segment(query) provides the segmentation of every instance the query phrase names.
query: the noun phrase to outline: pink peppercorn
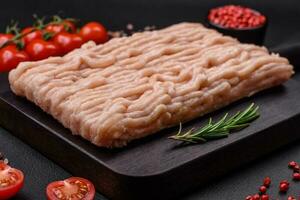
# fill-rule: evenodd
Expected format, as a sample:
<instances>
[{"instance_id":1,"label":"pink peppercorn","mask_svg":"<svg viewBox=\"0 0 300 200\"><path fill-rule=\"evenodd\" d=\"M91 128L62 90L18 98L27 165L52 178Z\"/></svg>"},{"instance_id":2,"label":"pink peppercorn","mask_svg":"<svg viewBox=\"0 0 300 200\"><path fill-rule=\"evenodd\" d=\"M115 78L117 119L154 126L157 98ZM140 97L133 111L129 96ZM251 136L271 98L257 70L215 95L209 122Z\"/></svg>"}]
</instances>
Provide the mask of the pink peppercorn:
<instances>
[{"instance_id":1,"label":"pink peppercorn","mask_svg":"<svg viewBox=\"0 0 300 200\"><path fill-rule=\"evenodd\" d=\"M297 163L297 165L295 165L293 169L295 172L299 172L300 171L300 167Z\"/></svg>"},{"instance_id":2,"label":"pink peppercorn","mask_svg":"<svg viewBox=\"0 0 300 200\"><path fill-rule=\"evenodd\" d=\"M253 199L252 196L250 196L250 195L246 197L245 200L252 200Z\"/></svg>"},{"instance_id":3,"label":"pink peppercorn","mask_svg":"<svg viewBox=\"0 0 300 200\"><path fill-rule=\"evenodd\" d=\"M293 169L297 164L298 166L297 162L293 161L290 161L288 165L290 169L291 167Z\"/></svg>"},{"instance_id":4,"label":"pink peppercorn","mask_svg":"<svg viewBox=\"0 0 300 200\"><path fill-rule=\"evenodd\" d=\"M260 200L260 195L259 194L255 194L254 196L253 194L252 200Z\"/></svg>"},{"instance_id":5,"label":"pink peppercorn","mask_svg":"<svg viewBox=\"0 0 300 200\"><path fill-rule=\"evenodd\" d=\"M299 181L300 179L300 173L296 172L293 174L293 180Z\"/></svg>"},{"instance_id":6,"label":"pink peppercorn","mask_svg":"<svg viewBox=\"0 0 300 200\"><path fill-rule=\"evenodd\" d=\"M269 177L265 177L263 183L264 186L269 187L271 183L271 178Z\"/></svg>"},{"instance_id":7,"label":"pink peppercorn","mask_svg":"<svg viewBox=\"0 0 300 200\"><path fill-rule=\"evenodd\" d=\"M269 196L265 194L261 196L261 200L269 200Z\"/></svg>"},{"instance_id":8,"label":"pink peppercorn","mask_svg":"<svg viewBox=\"0 0 300 200\"><path fill-rule=\"evenodd\" d=\"M235 5L225 5L227 6L219 7L210 10L208 17L209 21L212 23L228 28L236 29L251 28L258 27L262 25L266 22L266 17L258 12L249 8L241 6Z\"/></svg>"},{"instance_id":9,"label":"pink peppercorn","mask_svg":"<svg viewBox=\"0 0 300 200\"><path fill-rule=\"evenodd\" d=\"M285 191L286 193L289 188L289 185L286 183L280 183L279 189L281 193L282 191L284 193Z\"/></svg>"},{"instance_id":10,"label":"pink peppercorn","mask_svg":"<svg viewBox=\"0 0 300 200\"><path fill-rule=\"evenodd\" d=\"M260 186L259 190L261 194L262 194L266 193L267 189L266 186L262 185L264 186Z\"/></svg>"}]
</instances>

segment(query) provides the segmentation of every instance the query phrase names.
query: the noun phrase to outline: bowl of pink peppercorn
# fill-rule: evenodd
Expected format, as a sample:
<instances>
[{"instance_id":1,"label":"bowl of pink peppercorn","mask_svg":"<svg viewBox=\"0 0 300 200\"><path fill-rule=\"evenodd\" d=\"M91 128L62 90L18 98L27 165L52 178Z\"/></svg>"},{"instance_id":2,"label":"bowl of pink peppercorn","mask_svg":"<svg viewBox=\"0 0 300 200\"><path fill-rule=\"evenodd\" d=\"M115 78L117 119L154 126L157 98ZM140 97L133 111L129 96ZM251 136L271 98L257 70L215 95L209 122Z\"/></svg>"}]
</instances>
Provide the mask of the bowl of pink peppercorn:
<instances>
[{"instance_id":1,"label":"bowl of pink peppercorn","mask_svg":"<svg viewBox=\"0 0 300 200\"><path fill-rule=\"evenodd\" d=\"M236 38L240 41L246 43L251 43L261 45L263 44L267 26L267 17L258 11L248 7L237 5L226 5L211 9L208 14L207 18L208 26L217 30L225 35L228 35Z\"/></svg>"}]
</instances>

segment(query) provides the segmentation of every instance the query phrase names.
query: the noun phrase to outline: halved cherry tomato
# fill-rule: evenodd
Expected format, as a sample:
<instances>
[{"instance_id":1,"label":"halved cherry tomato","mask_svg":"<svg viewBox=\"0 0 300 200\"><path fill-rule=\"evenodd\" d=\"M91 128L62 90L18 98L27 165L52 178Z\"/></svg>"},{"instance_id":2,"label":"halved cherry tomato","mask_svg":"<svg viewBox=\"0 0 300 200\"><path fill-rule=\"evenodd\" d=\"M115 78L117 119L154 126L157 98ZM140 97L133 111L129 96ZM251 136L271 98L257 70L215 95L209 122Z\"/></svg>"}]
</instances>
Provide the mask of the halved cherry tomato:
<instances>
[{"instance_id":1,"label":"halved cherry tomato","mask_svg":"<svg viewBox=\"0 0 300 200\"><path fill-rule=\"evenodd\" d=\"M106 30L105 27L101 24L97 22L91 22L86 24L81 28L80 33L81 37L83 38L84 42L90 41L91 40L97 43L97 44L106 42L108 39L108 35Z\"/></svg>"},{"instance_id":2,"label":"halved cherry tomato","mask_svg":"<svg viewBox=\"0 0 300 200\"><path fill-rule=\"evenodd\" d=\"M21 34L26 34L23 38L24 43L25 45L29 44L32 40L37 39L41 39L43 38L43 34L41 30L35 30L33 31L34 28L32 27L28 27L24 29L21 32Z\"/></svg>"},{"instance_id":3,"label":"halved cherry tomato","mask_svg":"<svg viewBox=\"0 0 300 200\"><path fill-rule=\"evenodd\" d=\"M74 33L76 31L76 27L74 23L70 21L66 20L58 24L51 24L47 25L45 29L46 31L51 33L56 34L63 32L67 32Z\"/></svg>"},{"instance_id":4,"label":"halved cherry tomato","mask_svg":"<svg viewBox=\"0 0 300 200\"><path fill-rule=\"evenodd\" d=\"M20 170L13 168L6 164L2 161L0 161L0 200L5 200L10 198L16 195L16 193L18 193L23 186L24 182L24 174Z\"/></svg>"},{"instance_id":5,"label":"halved cherry tomato","mask_svg":"<svg viewBox=\"0 0 300 200\"><path fill-rule=\"evenodd\" d=\"M31 59L35 61L37 60L41 60L47 58L51 56L56 56L60 55L60 49L54 42L42 40L43 39L35 39L28 44L25 49Z\"/></svg>"},{"instance_id":6,"label":"halved cherry tomato","mask_svg":"<svg viewBox=\"0 0 300 200\"><path fill-rule=\"evenodd\" d=\"M7 46L6 46L0 50L0 72L2 72L9 71L17 66L20 62L27 61L29 60L29 58L28 54L24 51L19 51L15 45L9 45Z\"/></svg>"},{"instance_id":7,"label":"halved cherry tomato","mask_svg":"<svg viewBox=\"0 0 300 200\"><path fill-rule=\"evenodd\" d=\"M74 49L81 47L81 46L83 43L83 41L81 37L77 34L73 34L65 32L64 32L57 34L53 39L53 41L60 47L62 55L63 54L65 54L73 50Z\"/></svg>"},{"instance_id":8,"label":"halved cherry tomato","mask_svg":"<svg viewBox=\"0 0 300 200\"><path fill-rule=\"evenodd\" d=\"M0 46L1 46L9 40L13 38L15 36L12 34L8 34L0 33Z\"/></svg>"},{"instance_id":9,"label":"halved cherry tomato","mask_svg":"<svg viewBox=\"0 0 300 200\"><path fill-rule=\"evenodd\" d=\"M66 180L53 182L48 185L46 190L47 198L49 200L61 200L65 199L72 200L93 200L95 195L95 190L94 186L90 181L83 178L77 177L73 177L66 179Z\"/></svg>"}]
</instances>

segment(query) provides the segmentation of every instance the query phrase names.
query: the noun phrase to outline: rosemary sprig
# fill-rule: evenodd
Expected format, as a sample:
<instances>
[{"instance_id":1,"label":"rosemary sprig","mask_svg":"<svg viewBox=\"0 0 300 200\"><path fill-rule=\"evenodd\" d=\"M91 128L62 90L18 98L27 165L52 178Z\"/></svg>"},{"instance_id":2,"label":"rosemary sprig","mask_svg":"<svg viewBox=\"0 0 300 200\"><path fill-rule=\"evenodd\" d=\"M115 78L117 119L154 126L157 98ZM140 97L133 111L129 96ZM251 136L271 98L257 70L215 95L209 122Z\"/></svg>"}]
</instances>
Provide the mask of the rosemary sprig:
<instances>
[{"instance_id":1,"label":"rosemary sprig","mask_svg":"<svg viewBox=\"0 0 300 200\"><path fill-rule=\"evenodd\" d=\"M177 134L168 138L182 141L188 143L194 143L205 142L208 140L217 139L221 138L226 137L233 131L240 130L250 125L250 121L251 122L259 117L259 113L258 111L259 107L252 103L248 108L241 112L237 112L237 113L229 118L227 113L217 122L213 122L212 118L210 118L208 124L198 129L193 128L186 132L182 133L182 124L180 123L179 130Z\"/></svg>"}]
</instances>

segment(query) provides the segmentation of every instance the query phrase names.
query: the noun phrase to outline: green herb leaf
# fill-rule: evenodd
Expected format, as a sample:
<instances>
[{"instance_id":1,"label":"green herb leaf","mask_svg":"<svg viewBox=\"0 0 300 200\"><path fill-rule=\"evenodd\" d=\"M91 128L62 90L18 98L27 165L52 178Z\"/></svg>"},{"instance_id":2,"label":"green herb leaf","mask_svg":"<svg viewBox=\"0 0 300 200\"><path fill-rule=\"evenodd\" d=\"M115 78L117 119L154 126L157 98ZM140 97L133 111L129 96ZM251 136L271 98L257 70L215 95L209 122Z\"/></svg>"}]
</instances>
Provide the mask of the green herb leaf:
<instances>
[{"instance_id":1,"label":"green herb leaf","mask_svg":"<svg viewBox=\"0 0 300 200\"><path fill-rule=\"evenodd\" d=\"M258 111L259 107L252 103L248 108L241 112L237 112L236 114L229 118L227 112L218 122L214 123L210 117L208 124L198 129L193 128L186 132L182 132L182 124L180 123L179 130L177 134L168 138L182 141L186 143L194 143L205 142L209 140L223 138L229 136L230 132L240 130L249 126L251 122L258 118L260 116Z\"/></svg>"}]
</instances>

